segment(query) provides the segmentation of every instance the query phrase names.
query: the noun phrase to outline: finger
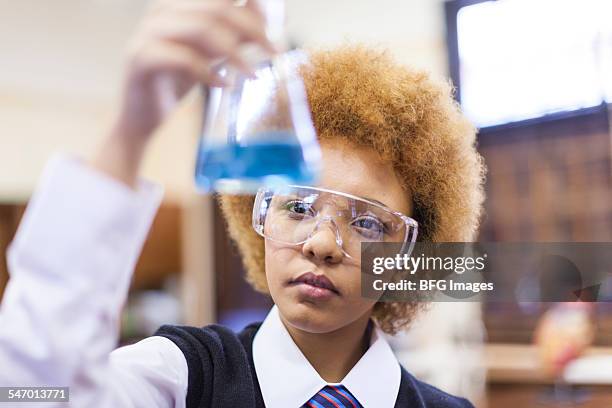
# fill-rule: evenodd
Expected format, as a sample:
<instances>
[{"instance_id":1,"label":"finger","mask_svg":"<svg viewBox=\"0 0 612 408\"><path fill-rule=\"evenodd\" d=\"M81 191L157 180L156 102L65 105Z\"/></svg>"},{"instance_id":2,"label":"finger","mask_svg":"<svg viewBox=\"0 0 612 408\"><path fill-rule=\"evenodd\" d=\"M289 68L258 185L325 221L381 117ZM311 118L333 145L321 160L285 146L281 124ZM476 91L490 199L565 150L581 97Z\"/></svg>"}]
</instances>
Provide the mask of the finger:
<instances>
[{"instance_id":1,"label":"finger","mask_svg":"<svg viewBox=\"0 0 612 408\"><path fill-rule=\"evenodd\" d=\"M229 40L230 36L235 35L235 32L226 26L219 24L214 24L214 30L219 39L224 37L228 38L228 42L224 45L224 56L227 62L248 76L253 77L255 74L255 70L241 53L240 43L241 45L240 38L231 38L236 42L230 42ZM210 39L202 40L203 41L207 41Z\"/></svg>"},{"instance_id":2,"label":"finger","mask_svg":"<svg viewBox=\"0 0 612 408\"><path fill-rule=\"evenodd\" d=\"M191 17L170 17L157 24L152 35L159 40L178 42L196 49L208 58L226 57L233 49L237 47L240 40L240 36L232 31L221 26L210 19L204 23L198 19Z\"/></svg>"},{"instance_id":3,"label":"finger","mask_svg":"<svg viewBox=\"0 0 612 408\"><path fill-rule=\"evenodd\" d=\"M254 13L258 15L262 18L265 19L265 13L263 12L263 8L261 4L260 5L259 0L246 0L246 4L244 6L245 8Z\"/></svg>"},{"instance_id":4,"label":"finger","mask_svg":"<svg viewBox=\"0 0 612 408\"><path fill-rule=\"evenodd\" d=\"M168 12L184 5L197 5L205 7L214 7L225 6L234 4L234 0L154 0L148 9L150 11L160 13L168 13Z\"/></svg>"},{"instance_id":5,"label":"finger","mask_svg":"<svg viewBox=\"0 0 612 408\"><path fill-rule=\"evenodd\" d=\"M163 27L158 27L155 35L161 40L172 42L186 46L192 49L203 57L209 60L218 59L225 59L235 66L241 71L248 75L252 75L254 70L239 54L240 37L237 33L226 26L213 22L204 25L194 19L181 18L180 23L175 19L169 19Z\"/></svg>"},{"instance_id":6,"label":"finger","mask_svg":"<svg viewBox=\"0 0 612 408\"><path fill-rule=\"evenodd\" d=\"M169 42L160 41L149 45L137 58L140 70L146 75L152 76L165 75L171 75L176 77L176 84L182 84L183 91L190 88L197 81L215 86L226 86L225 81L210 69L210 61L197 52L195 52L192 48ZM177 89L178 98L182 97L181 90Z\"/></svg>"},{"instance_id":7,"label":"finger","mask_svg":"<svg viewBox=\"0 0 612 408\"><path fill-rule=\"evenodd\" d=\"M269 52L275 53L276 49L267 36L265 29L265 19L258 13L245 7L236 7L229 3L203 3L200 1L184 1L176 5L175 11L183 16L188 16L192 18L201 18L203 24L208 23L212 19L218 23L222 23L227 25L238 34L243 41L251 41L257 43Z\"/></svg>"},{"instance_id":8,"label":"finger","mask_svg":"<svg viewBox=\"0 0 612 408\"><path fill-rule=\"evenodd\" d=\"M274 45L267 36L265 28L265 21L252 12L244 8L240 8L236 7L226 13L222 13L219 17L224 23L240 34L242 39L246 41L251 41L257 43L270 53L277 53Z\"/></svg>"}]
</instances>

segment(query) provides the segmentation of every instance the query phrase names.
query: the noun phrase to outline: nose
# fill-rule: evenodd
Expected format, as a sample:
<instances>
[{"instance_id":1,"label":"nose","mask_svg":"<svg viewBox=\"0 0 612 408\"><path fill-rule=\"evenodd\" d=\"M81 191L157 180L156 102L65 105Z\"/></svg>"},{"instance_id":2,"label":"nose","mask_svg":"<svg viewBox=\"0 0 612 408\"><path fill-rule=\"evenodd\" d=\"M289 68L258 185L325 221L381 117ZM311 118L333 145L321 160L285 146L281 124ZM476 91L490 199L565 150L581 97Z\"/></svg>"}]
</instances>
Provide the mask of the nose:
<instances>
[{"instance_id":1,"label":"nose","mask_svg":"<svg viewBox=\"0 0 612 408\"><path fill-rule=\"evenodd\" d=\"M319 222L307 240L303 245L302 250L303 255L311 259L315 259L321 262L333 264L342 262L343 254L341 247L342 242L340 240L338 230L333 220L329 220L329 222Z\"/></svg>"}]
</instances>

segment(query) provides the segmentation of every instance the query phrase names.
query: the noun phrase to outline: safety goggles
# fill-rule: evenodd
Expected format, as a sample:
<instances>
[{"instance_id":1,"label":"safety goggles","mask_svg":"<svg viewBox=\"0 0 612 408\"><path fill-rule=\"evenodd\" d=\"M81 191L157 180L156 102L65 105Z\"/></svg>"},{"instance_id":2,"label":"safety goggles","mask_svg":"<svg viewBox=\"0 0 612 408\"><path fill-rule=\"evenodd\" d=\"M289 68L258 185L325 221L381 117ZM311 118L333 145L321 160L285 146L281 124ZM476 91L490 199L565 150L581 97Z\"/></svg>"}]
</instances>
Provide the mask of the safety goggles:
<instances>
[{"instance_id":1,"label":"safety goggles","mask_svg":"<svg viewBox=\"0 0 612 408\"><path fill-rule=\"evenodd\" d=\"M383 242L402 243L402 252L410 254L417 238L418 224L415 220L399 212L393 210L379 203L348 194L331 190L306 186L293 185L280 188L264 188L259 190L256 196L252 216L252 224L257 233L269 240L288 245L302 245L316 234L326 229L331 231L334 235L336 243L347 257L360 260L362 244Z\"/></svg>"}]
</instances>

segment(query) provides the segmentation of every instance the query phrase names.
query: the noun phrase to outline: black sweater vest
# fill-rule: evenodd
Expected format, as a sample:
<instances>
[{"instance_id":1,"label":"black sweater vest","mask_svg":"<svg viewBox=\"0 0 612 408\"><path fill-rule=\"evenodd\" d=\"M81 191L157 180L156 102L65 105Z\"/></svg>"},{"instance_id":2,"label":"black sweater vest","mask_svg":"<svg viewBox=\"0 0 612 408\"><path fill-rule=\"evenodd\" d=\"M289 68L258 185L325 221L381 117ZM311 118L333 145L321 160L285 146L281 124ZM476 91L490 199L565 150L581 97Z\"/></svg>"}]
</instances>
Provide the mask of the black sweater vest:
<instances>
[{"instance_id":1,"label":"black sweater vest","mask_svg":"<svg viewBox=\"0 0 612 408\"><path fill-rule=\"evenodd\" d=\"M165 325L158 329L154 335L166 337L175 343L184 354L188 367L188 386L186 400L187 408L265 408L253 361L252 346L254 336L262 323L251 323L239 333L235 333L226 327L219 325L211 325L200 328L188 326L177 326ZM394 408L474 408L467 400L452 396L416 379L402 367L400 388ZM363 407L367 408L392 408L390 407ZM296 406L283 408L300 408Z\"/></svg>"}]
</instances>

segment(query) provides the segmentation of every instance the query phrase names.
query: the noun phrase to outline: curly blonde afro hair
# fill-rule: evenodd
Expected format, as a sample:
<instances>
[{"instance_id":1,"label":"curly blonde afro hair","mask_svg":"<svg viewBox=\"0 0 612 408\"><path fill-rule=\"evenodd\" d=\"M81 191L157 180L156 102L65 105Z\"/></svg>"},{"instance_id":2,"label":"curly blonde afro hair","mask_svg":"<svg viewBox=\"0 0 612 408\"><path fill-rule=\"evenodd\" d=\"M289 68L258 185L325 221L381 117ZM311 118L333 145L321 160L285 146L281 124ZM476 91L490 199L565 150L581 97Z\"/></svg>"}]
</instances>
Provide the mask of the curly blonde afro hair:
<instances>
[{"instance_id":1,"label":"curly blonde afro hair","mask_svg":"<svg viewBox=\"0 0 612 408\"><path fill-rule=\"evenodd\" d=\"M316 131L320 141L342 141L354 146L371 148L391 164L406 190L411 192L414 209L412 216L419 222L419 241L448 242L471 241L476 235L484 196L482 188L485 170L482 158L475 149L475 128L464 118L452 96L451 85L433 81L426 73L410 69L395 62L387 53L362 46L346 45L332 50L310 50L308 62L300 65L298 72L304 82ZM254 196L239 196L221 195L219 199L230 236L237 245L247 272L247 279L256 290L269 295L265 276L264 241L251 227L251 218ZM420 306L409 302L377 302L371 315L385 332L392 334L409 325Z\"/></svg>"}]
</instances>

